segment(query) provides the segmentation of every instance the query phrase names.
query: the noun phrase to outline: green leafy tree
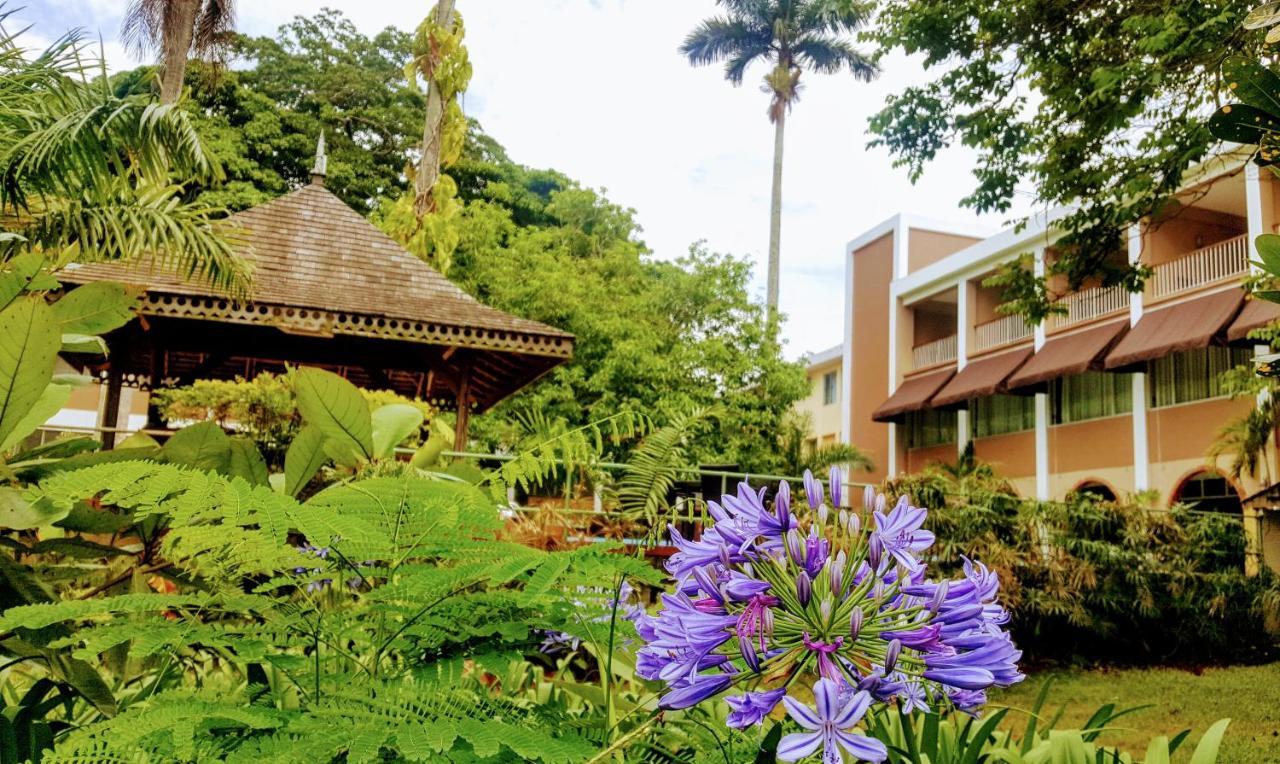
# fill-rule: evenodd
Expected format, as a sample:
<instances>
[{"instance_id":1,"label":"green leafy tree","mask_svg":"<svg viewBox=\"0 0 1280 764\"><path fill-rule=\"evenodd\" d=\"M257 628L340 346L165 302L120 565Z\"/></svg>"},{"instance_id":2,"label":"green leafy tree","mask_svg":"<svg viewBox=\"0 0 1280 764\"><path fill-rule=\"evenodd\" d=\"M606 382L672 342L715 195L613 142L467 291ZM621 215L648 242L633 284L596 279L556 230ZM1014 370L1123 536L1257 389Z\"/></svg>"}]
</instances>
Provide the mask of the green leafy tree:
<instances>
[{"instance_id":1,"label":"green leafy tree","mask_svg":"<svg viewBox=\"0 0 1280 764\"><path fill-rule=\"evenodd\" d=\"M685 40L679 49L695 67L724 61L726 79L736 86L741 84L748 68L757 61L771 67L764 78L763 90L771 96L767 115L775 127L766 302L771 315L777 312L780 262L782 178L785 117L799 98L803 71L830 74L846 69L856 78L867 82L879 73L872 59L854 47L848 38L871 19L873 4L852 0L719 0L727 14L704 20Z\"/></svg>"},{"instance_id":2,"label":"green leafy tree","mask_svg":"<svg viewBox=\"0 0 1280 764\"><path fill-rule=\"evenodd\" d=\"M921 57L930 75L924 83L902 89L870 122L877 139L916 180L942 149L959 144L977 151L976 186L963 203L979 212L1006 211L1022 189L1031 189L1038 207L1072 207L1058 223L1066 232L1047 275L1063 275L1073 290L1097 276L1104 282L1138 289L1144 273L1115 260L1127 226L1160 210L1180 185L1185 170L1210 155L1217 145L1203 118L1221 95L1218 66L1230 51L1257 51L1260 41L1243 35L1240 27L1252 0L1136 0L1047 3L1027 0L993 3L982 0L890 0L883 5L876 37L885 49L898 48ZM1009 307L1040 320L1054 298L1029 270L1019 269L1010 276L1018 282L1005 296L1017 302Z\"/></svg>"}]
</instances>

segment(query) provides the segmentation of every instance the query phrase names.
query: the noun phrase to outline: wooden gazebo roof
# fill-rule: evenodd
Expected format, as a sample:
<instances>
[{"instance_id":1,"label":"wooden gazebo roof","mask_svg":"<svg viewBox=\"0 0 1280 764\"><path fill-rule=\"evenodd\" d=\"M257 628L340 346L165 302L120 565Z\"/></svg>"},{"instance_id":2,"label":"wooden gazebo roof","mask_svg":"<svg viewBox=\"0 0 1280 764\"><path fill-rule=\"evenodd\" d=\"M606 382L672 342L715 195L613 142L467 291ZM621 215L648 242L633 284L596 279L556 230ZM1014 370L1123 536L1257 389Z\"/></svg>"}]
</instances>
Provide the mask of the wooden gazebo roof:
<instances>
[{"instance_id":1,"label":"wooden gazebo roof","mask_svg":"<svg viewBox=\"0 0 1280 764\"><path fill-rule=\"evenodd\" d=\"M574 336L549 326L499 311L477 301L375 227L323 186L321 174L308 186L229 218L231 237L253 268L249 299L237 302L206 283L187 281L178 273L149 261L81 265L62 272L61 281L76 284L109 279L143 287L142 318L109 337L111 360L95 368L104 377L119 373L122 383L144 387L209 378L247 376L293 363L329 367L364 387L393 390L452 409L462 400L468 412L483 411L573 356Z\"/></svg>"}]
</instances>

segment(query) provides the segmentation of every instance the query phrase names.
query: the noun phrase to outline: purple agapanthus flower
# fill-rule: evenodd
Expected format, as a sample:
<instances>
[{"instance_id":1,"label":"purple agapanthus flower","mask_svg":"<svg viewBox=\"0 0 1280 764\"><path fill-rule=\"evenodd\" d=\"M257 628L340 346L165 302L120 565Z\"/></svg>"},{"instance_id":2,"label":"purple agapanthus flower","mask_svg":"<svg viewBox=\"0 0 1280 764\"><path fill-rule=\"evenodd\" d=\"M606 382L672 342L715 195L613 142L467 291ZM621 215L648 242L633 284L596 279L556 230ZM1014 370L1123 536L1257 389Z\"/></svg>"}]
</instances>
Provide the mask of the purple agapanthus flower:
<instances>
[{"instance_id":1,"label":"purple agapanthus flower","mask_svg":"<svg viewBox=\"0 0 1280 764\"><path fill-rule=\"evenodd\" d=\"M783 761L793 762L811 755L822 748L824 764L843 764L842 749L861 761L880 762L887 758L887 749L882 742L856 733L851 730L865 715L871 704L871 697L865 692L853 692L842 704L840 685L823 677L814 686L815 707L811 708L788 696L783 701L792 719L807 731L787 735L782 738L777 749L777 757Z\"/></svg>"},{"instance_id":2,"label":"purple agapanthus flower","mask_svg":"<svg viewBox=\"0 0 1280 764\"><path fill-rule=\"evenodd\" d=\"M671 531L676 551L666 566L677 582L652 615L641 610L633 621L644 644L637 656L636 675L667 685L658 705L665 709L688 708L723 693L731 712L726 723L737 728L759 723L780 700L805 731L785 737L779 757L791 761L822 750L825 761L838 762L845 753L875 761L884 759L884 747L852 731L871 703L896 704L909 713L953 707L976 716L991 686L1007 686L1023 679L1017 664L1021 655L1003 628L1009 616L999 602L999 577L979 562L965 560L963 577L950 580L929 579L925 554L935 538L924 526L928 514L902 497L890 510L885 497L868 489L861 510L827 504L821 481L805 474L805 506L793 507L789 487L780 484L770 509L763 491L744 484L708 508L714 523L695 541ZM792 690L813 686L818 708L810 711ZM830 501L841 502L840 473L830 473Z\"/></svg>"},{"instance_id":3,"label":"purple agapanthus flower","mask_svg":"<svg viewBox=\"0 0 1280 764\"><path fill-rule=\"evenodd\" d=\"M726 722L729 727L743 729L760 723L776 706L786 694L786 688L779 688L774 690L759 692L748 692L739 696L726 696L725 701L732 710Z\"/></svg>"}]
</instances>

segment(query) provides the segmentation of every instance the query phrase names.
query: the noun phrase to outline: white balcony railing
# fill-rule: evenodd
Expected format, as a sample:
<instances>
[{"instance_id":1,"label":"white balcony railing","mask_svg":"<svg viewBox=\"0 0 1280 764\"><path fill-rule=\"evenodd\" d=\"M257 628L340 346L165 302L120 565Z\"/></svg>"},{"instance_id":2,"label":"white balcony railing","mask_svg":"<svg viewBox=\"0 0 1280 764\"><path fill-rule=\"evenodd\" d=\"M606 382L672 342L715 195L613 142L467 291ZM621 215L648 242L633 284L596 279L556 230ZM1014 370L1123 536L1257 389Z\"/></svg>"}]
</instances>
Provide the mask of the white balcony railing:
<instances>
[{"instance_id":1,"label":"white balcony railing","mask_svg":"<svg viewBox=\"0 0 1280 764\"><path fill-rule=\"evenodd\" d=\"M1155 266L1151 284L1151 296L1157 298L1197 287L1243 273L1248 269L1248 235L1241 235L1196 250L1178 259Z\"/></svg>"},{"instance_id":2,"label":"white balcony railing","mask_svg":"<svg viewBox=\"0 0 1280 764\"><path fill-rule=\"evenodd\" d=\"M1027 324L1023 316L1014 314L1003 316L994 320L980 324L975 327L975 350L980 351L1019 340L1031 336L1034 328Z\"/></svg>"},{"instance_id":3,"label":"white balcony railing","mask_svg":"<svg viewBox=\"0 0 1280 764\"><path fill-rule=\"evenodd\" d=\"M1054 314L1050 320L1053 327L1065 326L1091 320L1112 313L1128 309L1130 302L1130 293L1120 285L1106 287L1093 287L1069 294L1059 299L1057 304L1065 309L1065 313Z\"/></svg>"},{"instance_id":4,"label":"white balcony railing","mask_svg":"<svg viewBox=\"0 0 1280 764\"><path fill-rule=\"evenodd\" d=\"M955 360L957 356L957 335L951 335L914 347L912 352L913 364L913 369L918 369Z\"/></svg>"}]
</instances>

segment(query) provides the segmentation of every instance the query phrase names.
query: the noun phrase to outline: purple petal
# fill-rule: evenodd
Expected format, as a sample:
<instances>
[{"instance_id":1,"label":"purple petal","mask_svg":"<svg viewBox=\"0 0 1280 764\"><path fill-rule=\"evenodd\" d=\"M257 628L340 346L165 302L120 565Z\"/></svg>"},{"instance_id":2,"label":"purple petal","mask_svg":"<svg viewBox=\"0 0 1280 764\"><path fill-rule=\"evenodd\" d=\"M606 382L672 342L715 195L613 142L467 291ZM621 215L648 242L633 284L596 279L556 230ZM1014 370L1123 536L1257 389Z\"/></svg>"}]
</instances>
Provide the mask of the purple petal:
<instances>
[{"instance_id":1,"label":"purple petal","mask_svg":"<svg viewBox=\"0 0 1280 764\"><path fill-rule=\"evenodd\" d=\"M783 761L793 762L811 755L823 744L823 732L809 732L807 733L795 733L784 736L780 742L777 751L777 758Z\"/></svg>"},{"instance_id":2,"label":"purple petal","mask_svg":"<svg viewBox=\"0 0 1280 764\"><path fill-rule=\"evenodd\" d=\"M787 696L783 698L783 702L790 716L802 727L809 730L817 730L821 729L823 720L809 707L797 701L793 697Z\"/></svg>"},{"instance_id":3,"label":"purple petal","mask_svg":"<svg viewBox=\"0 0 1280 764\"><path fill-rule=\"evenodd\" d=\"M871 704L871 696L865 691L854 692L834 720L835 726L840 729L845 729L854 725L864 716Z\"/></svg>"},{"instance_id":4,"label":"purple petal","mask_svg":"<svg viewBox=\"0 0 1280 764\"><path fill-rule=\"evenodd\" d=\"M857 759L872 762L883 762L887 757L887 750L883 742L861 735L845 731L836 731L835 736L840 745Z\"/></svg>"},{"instance_id":5,"label":"purple petal","mask_svg":"<svg viewBox=\"0 0 1280 764\"><path fill-rule=\"evenodd\" d=\"M827 678L823 678L818 680L814 687L817 715L824 720L830 720L837 714L840 709L839 697L840 693L840 686L835 682Z\"/></svg>"}]
</instances>

